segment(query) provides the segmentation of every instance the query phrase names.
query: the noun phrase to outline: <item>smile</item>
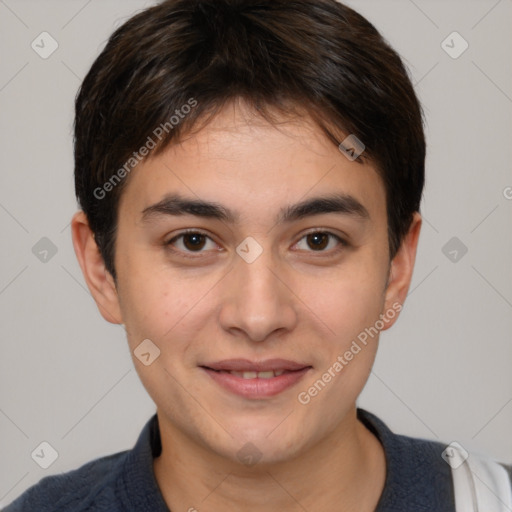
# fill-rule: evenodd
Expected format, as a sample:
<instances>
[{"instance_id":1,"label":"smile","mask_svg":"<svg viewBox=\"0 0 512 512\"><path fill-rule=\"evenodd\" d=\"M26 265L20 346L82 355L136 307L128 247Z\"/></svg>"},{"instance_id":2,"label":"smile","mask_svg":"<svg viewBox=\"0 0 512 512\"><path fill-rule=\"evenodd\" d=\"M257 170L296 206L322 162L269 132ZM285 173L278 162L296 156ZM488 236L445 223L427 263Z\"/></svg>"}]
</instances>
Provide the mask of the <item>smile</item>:
<instances>
[{"instance_id":1,"label":"smile","mask_svg":"<svg viewBox=\"0 0 512 512\"><path fill-rule=\"evenodd\" d=\"M226 371L220 370L220 372L228 373L244 379L257 379L255 378L264 379L268 379L279 376L286 372L288 370L264 371L260 372L250 371L243 371L245 372L237 371Z\"/></svg>"},{"instance_id":2,"label":"smile","mask_svg":"<svg viewBox=\"0 0 512 512\"><path fill-rule=\"evenodd\" d=\"M246 360L229 360L199 366L218 385L223 389L242 397L252 399L261 399L275 396L297 384L312 367L307 365L280 359L275 359L257 363Z\"/></svg>"}]
</instances>

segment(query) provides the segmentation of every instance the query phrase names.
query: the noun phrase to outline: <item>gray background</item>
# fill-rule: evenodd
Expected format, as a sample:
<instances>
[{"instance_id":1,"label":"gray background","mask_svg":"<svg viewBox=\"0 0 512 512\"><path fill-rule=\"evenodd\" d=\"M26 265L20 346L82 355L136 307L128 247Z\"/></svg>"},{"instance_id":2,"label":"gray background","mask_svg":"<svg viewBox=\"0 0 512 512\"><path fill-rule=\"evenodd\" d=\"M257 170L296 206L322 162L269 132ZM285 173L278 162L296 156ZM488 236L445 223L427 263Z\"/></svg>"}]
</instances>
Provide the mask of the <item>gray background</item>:
<instances>
[{"instance_id":1,"label":"gray background","mask_svg":"<svg viewBox=\"0 0 512 512\"><path fill-rule=\"evenodd\" d=\"M510 333L512 328L512 178L511 170L512 98L512 0L431 1L425 0L354 0L347 3L369 18L404 57L426 110L428 139L427 182L423 206L424 222L412 286L398 325L383 334L375 368L358 404L380 416L395 432L448 442L456 440L467 449L487 453L503 461L512 462L512 390ZM1 346L0 369L0 508L45 475L70 470L96 457L130 448L155 407L142 387L133 368L122 328L103 321L86 287L71 244L69 222L76 209L73 186L72 138L73 102L77 87L112 31L136 11L153 2L118 0L44 1L0 0L0 141L0 225L2 234L0 276ZM39 468L30 455L42 441L48 441L60 455L48 469ZM42 59L30 46L43 30L49 32L60 46L48 59ZM470 46L457 60L449 56L440 44L452 31L458 31ZM58 251L42 262L32 249L44 236L52 241ZM452 52L461 48L459 40L447 39ZM454 247L443 248L452 237L457 237ZM461 242L469 251L461 258Z\"/></svg>"}]
</instances>

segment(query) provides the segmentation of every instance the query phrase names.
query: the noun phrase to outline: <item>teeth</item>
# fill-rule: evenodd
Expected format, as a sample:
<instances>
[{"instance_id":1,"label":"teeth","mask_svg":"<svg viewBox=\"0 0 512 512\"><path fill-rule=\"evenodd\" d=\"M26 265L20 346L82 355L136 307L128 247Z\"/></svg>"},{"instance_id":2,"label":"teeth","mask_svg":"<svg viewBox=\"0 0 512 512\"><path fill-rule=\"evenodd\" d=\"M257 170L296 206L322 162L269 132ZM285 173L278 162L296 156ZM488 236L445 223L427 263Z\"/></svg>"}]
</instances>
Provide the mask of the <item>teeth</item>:
<instances>
[{"instance_id":1,"label":"teeth","mask_svg":"<svg viewBox=\"0 0 512 512\"><path fill-rule=\"evenodd\" d=\"M273 371L266 371L264 372L258 372L257 376L259 377L257 378L266 379L272 378L275 376Z\"/></svg>"},{"instance_id":2,"label":"teeth","mask_svg":"<svg viewBox=\"0 0 512 512\"><path fill-rule=\"evenodd\" d=\"M244 372L236 371L229 371L228 373L241 378L246 379L253 379L257 378L264 379L269 379L283 374L285 370L279 370L275 371L266 371L260 372L248 371Z\"/></svg>"}]
</instances>

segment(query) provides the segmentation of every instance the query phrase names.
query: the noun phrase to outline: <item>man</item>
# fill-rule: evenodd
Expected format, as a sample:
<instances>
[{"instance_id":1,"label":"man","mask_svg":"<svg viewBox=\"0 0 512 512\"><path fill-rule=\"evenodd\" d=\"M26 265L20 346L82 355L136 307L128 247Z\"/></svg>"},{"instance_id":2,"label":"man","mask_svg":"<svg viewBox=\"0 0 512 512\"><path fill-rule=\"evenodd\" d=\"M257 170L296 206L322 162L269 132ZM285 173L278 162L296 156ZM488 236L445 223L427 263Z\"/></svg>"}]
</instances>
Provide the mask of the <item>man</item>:
<instances>
[{"instance_id":1,"label":"man","mask_svg":"<svg viewBox=\"0 0 512 512\"><path fill-rule=\"evenodd\" d=\"M375 359L379 334L396 322L410 286L421 224L420 202L424 181L425 144L421 108L401 60L368 21L335 0L168 0L135 15L114 33L83 82L75 106L75 186L81 209L72 220L73 244L86 281L104 319L125 326L136 370L157 408L133 450L98 459L70 473L45 478L5 509L9 512L30 510L81 511L338 511L460 511L468 494L458 494L467 481L494 511L505 505L511 487L504 467L488 466L498 476L483 485L460 476L474 470L454 447L393 434L379 418L355 406Z\"/></svg>"}]
</instances>

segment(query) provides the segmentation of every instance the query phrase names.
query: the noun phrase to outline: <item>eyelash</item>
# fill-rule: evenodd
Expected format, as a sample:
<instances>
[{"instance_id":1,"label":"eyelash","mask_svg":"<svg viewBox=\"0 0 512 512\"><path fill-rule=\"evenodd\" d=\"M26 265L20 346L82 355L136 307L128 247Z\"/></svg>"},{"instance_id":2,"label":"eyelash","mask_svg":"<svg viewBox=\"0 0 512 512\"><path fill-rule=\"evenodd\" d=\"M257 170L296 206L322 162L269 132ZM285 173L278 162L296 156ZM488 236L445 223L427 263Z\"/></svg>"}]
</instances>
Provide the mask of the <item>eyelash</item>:
<instances>
[{"instance_id":1,"label":"eyelash","mask_svg":"<svg viewBox=\"0 0 512 512\"><path fill-rule=\"evenodd\" d=\"M203 251L185 251L174 249L172 246L175 241L187 235L195 234L204 236L210 240L213 241L208 234L200 230L194 229L190 229L180 233L165 243L165 246L174 253L186 258L197 259ZM324 234L336 240L339 244L337 248L329 251L322 250L320 251L307 251L305 252L317 253L321 255L325 254L329 256L333 256L338 254L338 252L349 246L348 242L339 236L327 230L323 230L319 227L314 230L306 233L296 242L296 244L309 235L318 234Z\"/></svg>"}]
</instances>

